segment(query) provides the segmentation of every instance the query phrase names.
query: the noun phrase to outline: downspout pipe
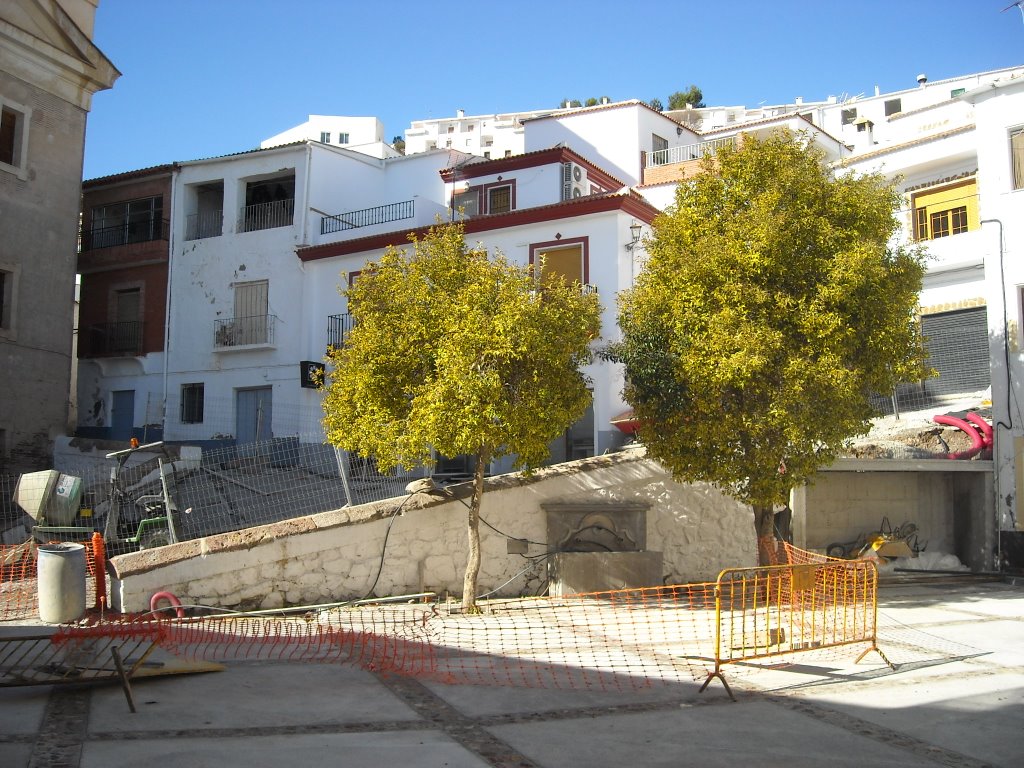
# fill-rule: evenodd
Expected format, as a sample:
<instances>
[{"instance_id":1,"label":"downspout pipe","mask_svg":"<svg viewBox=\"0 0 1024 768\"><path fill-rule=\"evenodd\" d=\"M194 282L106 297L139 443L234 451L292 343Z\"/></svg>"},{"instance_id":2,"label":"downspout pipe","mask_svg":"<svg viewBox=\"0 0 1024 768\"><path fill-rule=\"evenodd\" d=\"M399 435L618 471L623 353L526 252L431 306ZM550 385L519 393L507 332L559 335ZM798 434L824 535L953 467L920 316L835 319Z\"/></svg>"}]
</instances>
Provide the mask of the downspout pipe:
<instances>
[{"instance_id":1,"label":"downspout pipe","mask_svg":"<svg viewBox=\"0 0 1024 768\"><path fill-rule=\"evenodd\" d=\"M178 218L177 189L177 179L180 172L180 166L174 162L171 171L171 178L170 223L168 235L167 278L165 304L164 331L163 378L162 427L163 439L166 439L168 417L167 408L169 392L169 372L170 340L172 292L175 240L175 230Z\"/></svg>"},{"instance_id":2,"label":"downspout pipe","mask_svg":"<svg viewBox=\"0 0 1024 768\"><path fill-rule=\"evenodd\" d=\"M1001 219L992 218L980 220L979 225L991 223L997 224L999 228L998 247L998 260L1001 296L1002 328L1006 391L1005 395L1007 422L994 418L992 439L993 463L993 479L995 506L996 552L996 569L1002 571L1001 517L999 512L1000 506L1000 490L999 475L1000 457L995 445L999 426L1012 433L1013 419L1010 403L1012 382L1011 381L1007 310L1006 285L1004 266L1004 229Z\"/></svg>"}]
</instances>

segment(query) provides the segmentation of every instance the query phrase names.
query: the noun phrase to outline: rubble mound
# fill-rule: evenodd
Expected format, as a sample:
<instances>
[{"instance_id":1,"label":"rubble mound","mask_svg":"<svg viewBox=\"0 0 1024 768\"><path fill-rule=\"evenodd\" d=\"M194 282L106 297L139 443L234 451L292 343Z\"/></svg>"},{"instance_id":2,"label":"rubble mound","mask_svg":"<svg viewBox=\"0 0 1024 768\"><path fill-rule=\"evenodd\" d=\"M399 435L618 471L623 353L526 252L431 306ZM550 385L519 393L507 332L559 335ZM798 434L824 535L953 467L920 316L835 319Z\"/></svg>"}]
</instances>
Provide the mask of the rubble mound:
<instances>
[{"instance_id":1,"label":"rubble mound","mask_svg":"<svg viewBox=\"0 0 1024 768\"><path fill-rule=\"evenodd\" d=\"M930 426L925 425L877 436L872 433L851 443L844 455L853 458L911 460L943 458L968 451L972 445L970 437L961 430L951 427L944 427L934 424Z\"/></svg>"}]
</instances>

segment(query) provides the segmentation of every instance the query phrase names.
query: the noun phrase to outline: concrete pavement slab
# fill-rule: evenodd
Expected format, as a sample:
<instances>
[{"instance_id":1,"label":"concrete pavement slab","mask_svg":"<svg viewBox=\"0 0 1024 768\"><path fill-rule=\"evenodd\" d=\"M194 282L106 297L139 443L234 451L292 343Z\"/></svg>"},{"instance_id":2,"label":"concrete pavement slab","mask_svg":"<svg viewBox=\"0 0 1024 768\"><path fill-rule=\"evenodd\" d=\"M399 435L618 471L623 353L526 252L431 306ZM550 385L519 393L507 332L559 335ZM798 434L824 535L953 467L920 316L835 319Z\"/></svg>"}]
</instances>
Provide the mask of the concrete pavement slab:
<instances>
[{"instance_id":1,"label":"concrete pavement slab","mask_svg":"<svg viewBox=\"0 0 1024 768\"><path fill-rule=\"evenodd\" d=\"M417 719L414 712L380 684L371 673L350 666L310 663L283 663L252 662L229 664L223 672L139 680L132 683L138 712L131 716L119 686L107 686L93 690L89 733L219 729L224 730L239 728L257 730L261 727L309 726L313 724L333 724L406 721Z\"/></svg>"},{"instance_id":2,"label":"concrete pavement slab","mask_svg":"<svg viewBox=\"0 0 1024 768\"><path fill-rule=\"evenodd\" d=\"M856 768L867 766L915 766L935 768L932 762L763 701L747 700L737 704L724 699L717 704L679 707L669 711L578 719L565 719L544 723L492 727L498 736L544 768L568 768L584 765L590 768L618 768L624 765L641 765L645 768L676 768L687 765L709 768L735 768L739 766L774 766L818 768L823 765Z\"/></svg>"},{"instance_id":3,"label":"concrete pavement slab","mask_svg":"<svg viewBox=\"0 0 1024 768\"><path fill-rule=\"evenodd\" d=\"M122 766L275 766L317 764L345 766L431 766L529 768L652 766L943 766L953 768L1024 765L1024 590L1000 584L974 584L964 587L911 586L880 594L880 647L914 660L893 673L874 653L855 665L860 646L796 654L781 665L726 665L724 671L738 697L734 704L717 680L701 695L690 681L606 690L579 690L488 685L450 685L408 677L384 675L344 665L278 661L230 661L223 672L137 680L133 684L138 713L131 715L119 686L0 688L0 766L103 768ZM607 681L635 682L609 674Z\"/></svg>"},{"instance_id":4,"label":"concrete pavement slab","mask_svg":"<svg viewBox=\"0 0 1024 768\"><path fill-rule=\"evenodd\" d=\"M138 768L143 765L164 768L229 768L236 765L251 768L283 768L287 766L340 766L346 768L418 767L487 768L488 763L464 749L442 734L430 730L404 733L306 734L288 737L251 735L223 738L182 737L88 743L84 748L80 768Z\"/></svg>"}]
</instances>

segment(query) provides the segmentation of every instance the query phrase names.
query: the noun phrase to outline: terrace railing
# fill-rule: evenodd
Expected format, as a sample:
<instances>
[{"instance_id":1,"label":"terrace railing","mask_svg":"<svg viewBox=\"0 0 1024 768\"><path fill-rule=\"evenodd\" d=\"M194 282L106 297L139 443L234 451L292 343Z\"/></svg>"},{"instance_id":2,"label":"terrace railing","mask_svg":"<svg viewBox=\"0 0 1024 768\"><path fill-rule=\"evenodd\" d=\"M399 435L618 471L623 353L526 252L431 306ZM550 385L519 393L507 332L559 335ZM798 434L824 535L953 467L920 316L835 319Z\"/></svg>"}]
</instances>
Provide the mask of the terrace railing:
<instances>
[{"instance_id":1,"label":"terrace railing","mask_svg":"<svg viewBox=\"0 0 1024 768\"><path fill-rule=\"evenodd\" d=\"M321 221L321 234L326 234L373 225L413 218L415 214L414 200L409 200L323 217Z\"/></svg>"},{"instance_id":2,"label":"terrace railing","mask_svg":"<svg viewBox=\"0 0 1024 768\"><path fill-rule=\"evenodd\" d=\"M246 206L241 209L238 232L247 232L287 226L292 226L294 219L294 208L295 200L293 198Z\"/></svg>"},{"instance_id":3,"label":"terrace railing","mask_svg":"<svg viewBox=\"0 0 1024 768\"><path fill-rule=\"evenodd\" d=\"M736 142L735 136L698 143L678 146L647 153L646 158L646 167L686 162L690 160L698 160L709 154L714 154L724 147L733 147Z\"/></svg>"},{"instance_id":4,"label":"terrace railing","mask_svg":"<svg viewBox=\"0 0 1024 768\"><path fill-rule=\"evenodd\" d=\"M214 335L214 348L223 349L253 345L270 345L274 343L276 316L270 314L215 320Z\"/></svg>"},{"instance_id":5,"label":"terrace railing","mask_svg":"<svg viewBox=\"0 0 1024 768\"><path fill-rule=\"evenodd\" d=\"M201 212L186 216L186 228L185 239L190 241L220 236L223 232L223 210Z\"/></svg>"},{"instance_id":6,"label":"terrace railing","mask_svg":"<svg viewBox=\"0 0 1024 768\"><path fill-rule=\"evenodd\" d=\"M80 233L79 244L80 251L86 251L143 242L168 239L169 221L162 219L150 219L146 221L136 221L112 226L91 228L83 228Z\"/></svg>"},{"instance_id":7,"label":"terrace railing","mask_svg":"<svg viewBox=\"0 0 1024 768\"><path fill-rule=\"evenodd\" d=\"M354 323L352 315L348 313L328 315L328 346L335 347L340 347L344 345L346 337L352 330Z\"/></svg>"},{"instance_id":8,"label":"terrace railing","mask_svg":"<svg viewBox=\"0 0 1024 768\"><path fill-rule=\"evenodd\" d=\"M142 321L125 321L121 322L94 324L89 327L87 333L79 340L81 357L98 357L137 356L142 354L143 326Z\"/></svg>"}]
</instances>

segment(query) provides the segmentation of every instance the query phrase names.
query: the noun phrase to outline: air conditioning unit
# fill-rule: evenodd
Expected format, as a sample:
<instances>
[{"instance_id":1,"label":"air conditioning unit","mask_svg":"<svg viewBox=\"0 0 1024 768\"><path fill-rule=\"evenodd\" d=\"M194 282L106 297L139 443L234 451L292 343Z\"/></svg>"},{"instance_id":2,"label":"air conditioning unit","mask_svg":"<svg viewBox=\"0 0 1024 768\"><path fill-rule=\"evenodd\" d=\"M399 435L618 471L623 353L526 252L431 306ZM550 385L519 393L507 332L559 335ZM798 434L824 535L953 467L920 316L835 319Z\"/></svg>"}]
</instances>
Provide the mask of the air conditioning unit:
<instances>
[{"instance_id":1,"label":"air conditioning unit","mask_svg":"<svg viewBox=\"0 0 1024 768\"><path fill-rule=\"evenodd\" d=\"M581 197L589 195L590 191L589 183L586 169L582 166L573 162L562 163L562 200L567 200Z\"/></svg>"}]
</instances>

